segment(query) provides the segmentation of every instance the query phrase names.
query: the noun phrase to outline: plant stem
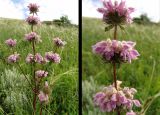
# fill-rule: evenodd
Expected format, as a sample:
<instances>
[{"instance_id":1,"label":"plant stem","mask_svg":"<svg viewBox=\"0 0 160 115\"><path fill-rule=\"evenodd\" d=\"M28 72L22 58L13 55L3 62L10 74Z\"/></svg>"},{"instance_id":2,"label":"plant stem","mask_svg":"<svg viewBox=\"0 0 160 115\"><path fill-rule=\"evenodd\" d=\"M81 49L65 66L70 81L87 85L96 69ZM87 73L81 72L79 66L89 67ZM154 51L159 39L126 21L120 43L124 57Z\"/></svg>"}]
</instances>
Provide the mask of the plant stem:
<instances>
[{"instance_id":1,"label":"plant stem","mask_svg":"<svg viewBox=\"0 0 160 115\"><path fill-rule=\"evenodd\" d=\"M42 109L43 111L42 105L41 103L40 108L40 115L42 115Z\"/></svg>"},{"instance_id":2,"label":"plant stem","mask_svg":"<svg viewBox=\"0 0 160 115\"><path fill-rule=\"evenodd\" d=\"M117 91L117 84L116 80L117 82L116 73L116 64L117 63L113 62L113 75L114 79L113 77L114 81L114 85Z\"/></svg>"},{"instance_id":3,"label":"plant stem","mask_svg":"<svg viewBox=\"0 0 160 115\"><path fill-rule=\"evenodd\" d=\"M117 82L116 69L116 63L117 62L113 61L113 74L114 84L117 91ZM117 25L115 25L114 30L114 40L118 39L117 38ZM117 109L117 115L120 115L120 112L118 108Z\"/></svg>"},{"instance_id":4,"label":"plant stem","mask_svg":"<svg viewBox=\"0 0 160 115\"><path fill-rule=\"evenodd\" d=\"M35 61L33 62L33 79L34 79L33 81L34 81L34 84L35 84L35 88L33 89L34 90L33 109L34 109L34 115L36 111L36 100L37 100L37 85L36 85L36 78L35 78ZM34 58L35 58L36 51L35 51L35 41L34 40L32 41L32 51L33 51ZM33 32L33 25L31 25L31 30ZM33 15L34 16L34 14ZM35 59L34 59L35 60Z\"/></svg>"},{"instance_id":5,"label":"plant stem","mask_svg":"<svg viewBox=\"0 0 160 115\"><path fill-rule=\"evenodd\" d=\"M117 37L117 25L115 25L114 30L114 38L116 41Z\"/></svg>"},{"instance_id":6,"label":"plant stem","mask_svg":"<svg viewBox=\"0 0 160 115\"><path fill-rule=\"evenodd\" d=\"M117 82L116 73L116 63L117 62L113 61L113 76L115 88L117 89L117 83L116 80ZM115 25L114 32L114 40L118 39L117 38L117 25Z\"/></svg>"}]
</instances>

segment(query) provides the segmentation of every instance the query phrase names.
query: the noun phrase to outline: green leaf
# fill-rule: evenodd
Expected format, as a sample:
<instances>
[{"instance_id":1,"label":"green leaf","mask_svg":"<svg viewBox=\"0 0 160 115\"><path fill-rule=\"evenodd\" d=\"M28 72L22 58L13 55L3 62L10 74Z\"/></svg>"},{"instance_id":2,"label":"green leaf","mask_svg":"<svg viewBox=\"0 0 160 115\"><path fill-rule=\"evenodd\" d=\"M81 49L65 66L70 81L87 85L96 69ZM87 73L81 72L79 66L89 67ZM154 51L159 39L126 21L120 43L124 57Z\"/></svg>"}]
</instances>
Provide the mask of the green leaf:
<instances>
[{"instance_id":1,"label":"green leaf","mask_svg":"<svg viewBox=\"0 0 160 115\"><path fill-rule=\"evenodd\" d=\"M113 25L108 25L110 26L105 27L105 31L108 31L114 27Z\"/></svg>"}]
</instances>

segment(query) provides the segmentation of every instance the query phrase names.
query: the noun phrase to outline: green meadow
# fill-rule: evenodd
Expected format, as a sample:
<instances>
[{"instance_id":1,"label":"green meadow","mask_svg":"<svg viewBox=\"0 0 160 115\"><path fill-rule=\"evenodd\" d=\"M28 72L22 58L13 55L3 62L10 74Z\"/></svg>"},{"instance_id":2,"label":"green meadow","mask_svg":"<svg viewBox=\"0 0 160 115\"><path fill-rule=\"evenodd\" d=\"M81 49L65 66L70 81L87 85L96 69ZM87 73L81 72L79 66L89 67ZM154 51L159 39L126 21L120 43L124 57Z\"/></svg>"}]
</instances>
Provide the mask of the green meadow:
<instances>
[{"instance_id":1,"label":"green meadow","mask_svg":"<svg viewBox=\"0 0 160 115\"><path fill-rule=\"evenodd\" d=\"M144 113L140 115L160 115L160 58L160 24L142 25L138 25L133 23L133 24L125 26L125 30L118 29L118 40L130 40L136 42L136 49L139 51L140 55L139 59L135 60L130 64L126 63L121 65L117 72L118 81L119 80L123 81L122 86L132 87L136 88L138 92L136 93L135 98L139 99L142 105L142 108L136 108L138 107L133 108L134 111ZM84 17L82 20L82 73L83 77L82 86L83 95L82 100L82 105L83 115L113 115L108 113L102 113L99 109L94 107L93 102L93 97L95 93L99 91L104 86L110 85L113 81L112 76L112 65L105 63L101 59L100 57L92 53L92 49L91 46L100 41L108 38L112 39L113 35L113 30L105 32L104 30L105 26L101 19L87 18ZM143 112L144 107L145 105L145 109Z\"/></svg>"},{"instance_id":2,"label":"green meadow","mask_svg":"<svg viewBox=\"0 0 160 115\"><path fill-rule=\"evenodd\" d=\"M36 45L36 52L41 53L44 57L45 52L51 51L55 51L59 53L61 57L61 64L53 64L48 67L49 71L49 75L46 79L49 83L52 91L51 95L49 99L49 104L43 107L43 115L78 115L78 27L58 27L54 25L49 25L41 24L33 29L41 36L42 42ZM0 115L31 115L33 111L32 104L33 97L33 93L30 89L29 85L24 76L17 66L13 64L8 64L3 62L11 52L9 48L4 43L7 38L12 38L17 40L17 44L14 50L15 51L20 54L20 64L26 76L31 77L31 65L25 63L25 59L28 53L32 53L32 48L29 42L24 41L25 34L29 33L31 29L26 22L20 20L2 19L1 17L0 22L0 80ZM63 49L56 49L52 42L52 38L58 37L67 42L67 43ZM39 104L37 104L37 111L39 108ZM38 110L37 113L38 115Z\"/></svg>"}]
</instances>

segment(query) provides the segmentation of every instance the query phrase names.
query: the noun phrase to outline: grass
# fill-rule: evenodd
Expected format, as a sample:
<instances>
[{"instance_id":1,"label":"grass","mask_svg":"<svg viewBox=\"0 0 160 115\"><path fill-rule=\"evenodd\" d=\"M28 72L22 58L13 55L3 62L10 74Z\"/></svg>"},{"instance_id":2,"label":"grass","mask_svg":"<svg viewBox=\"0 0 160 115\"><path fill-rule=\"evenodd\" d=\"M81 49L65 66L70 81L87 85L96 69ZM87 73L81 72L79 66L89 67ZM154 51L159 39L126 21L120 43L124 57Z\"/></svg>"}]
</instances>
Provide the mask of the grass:
<instances>
[{"instance_id":1,"label":"grass","mask_svg":"<svg viewBox=\"0 0 160 115\"><path fill-rule=\"evenodd\" d=\"M44 108L43 114L52 115L73 115L78 114L78 27L57 27L53 25L49 26L43 24L34 28L36 32L40 35L43 42L36 45L36 51L39 51L43 56L45 52L53 50L55 52L55 48L52 42L52 38L57 37L61 38L68 43L66 45L63 49L57 49L61 57L61 64L53 64L48 67L49 75L50 76L46 78L49 82L52 92L50 98L50 103L46 106ZM21 72L15 65L7 64L0 60L0 114L31 115L32 113L32 93L29 88L28 84L24 78ZM7 57L11 52L9 48L4 44L4 41L9 38L17 39L17 45L15 51L21 54L20 64L25 73L29 77L31 77L30 72L31 74L31 66L24 61L28 53L32 53L31 44L23 40L25 34L30 32L30 27L22 20L18 20L0 19L0 57L4 56ZM37 67L44 69L39 64ZM39 105L36 107L39 108Z\"/></svg>"},{"instance_id":2,"label":"grass","mask_svg":"<svg viewBox=\"0 0 160 115\"><path fill-rule=\"evenodd\" d=\"M140 25L132 24L128 26L123 30L118 29L118 40L129 40L137 42L136 49L139 51L140 55L139 59L134 61L130 64L123 64L118 70L118 80L123 81L123 86L135 87L138 91L135 97L140 100L143 105L147 99L157 94L160 90L160 54L160 50L159 46L160 42L160 36L159 38L160 29L158 25ZM82 23L82 67L83 91L90 87L90 89L87 94L83 92L83 113L87 115L99 115L103 114L93 106L93 102L91 100L94 94L98 91L100 87L111 84L113 80L112 77L112 66L103 62L100 57L92 53L91 46L97 42L105 39L113 37L113 29L106 33L104 30L105 26L103 22L99 19L89 18L83 18ZM146 115L159 115L160 111L160 99L156 98L146 112ZM134 108L135 111L140 111L140 109ZM91 82L94 81L94 83Z\"/></svg>"}]
</instances>

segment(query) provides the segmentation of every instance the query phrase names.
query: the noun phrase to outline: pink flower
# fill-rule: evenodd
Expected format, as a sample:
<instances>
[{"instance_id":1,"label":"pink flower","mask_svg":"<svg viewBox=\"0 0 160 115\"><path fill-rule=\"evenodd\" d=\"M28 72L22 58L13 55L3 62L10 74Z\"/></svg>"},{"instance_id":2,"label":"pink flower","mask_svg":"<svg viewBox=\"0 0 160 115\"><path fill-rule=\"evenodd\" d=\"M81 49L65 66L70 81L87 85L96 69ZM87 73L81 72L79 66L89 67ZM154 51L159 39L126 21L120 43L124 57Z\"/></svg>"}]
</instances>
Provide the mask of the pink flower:
<instances>
[{"instance_id":1,"label":"pink flower","mask_svg":"<svg viewBox=\"0 0 160 115\"><path fill-rule=\"evenodd\" d=\"M110 112L114 111L118 108L122 108L128 110L132 110L133 104L138 107L140 107L140 105L139 101L132 98L131 99L129 95L128 96L128 92L131 92L131 88L132 89L134 88L123 87L125 88L120 87L120 85L119 83L119 88L116 90L114 86L115 85L110 85L104 88L103 89L103 90L97 93L96 94L93 98L94 98L94 102L95 106L99 107L101 111L106 112ZM122 83L121 81L117 81L117 82ZM133 96L131 97L134 97L133 94L129 93ZM129 111L128 113L130 113Z\"/></svg>"},{"instance_id":2,"label":"pink flower","mask_svg":"<svg viewBox=\"0 0 160 115\"><path fill-rule=\"evenodd\" d=\"M63 47L66 43L66 42L61 40L61 39L57 37L58 38L54 38L53 41L55 45L59 47Z\"/></svg>"},{"instance_id":3,"label":"pink flower","mask_svg":"<svg viewBox=\"0 0 160 115\"><path fill-rule=\"evenodd\" d=\"M28 54L26 58L26 62L29 63L33 63L34 61L34 56L32 54Z\"/></svg>"},{"instance_id":4,"label":"pink flower","mask_svg":"<svg viewBox=\"0 0 160 115\"><path fill-rule=\"evenodd\" d=\"M107 1L103 0L103 8L99 8L97 9L98 11L99 12L103 14L103 21L107 23L108 24L112 24L112 25L116 24L118 25L122 23L131 23L132 21L132 19L130 15L133 11L134 13L134 8L129 7L128 9L125 4L125 1L122 0L118 5L118 3L116 0L113 4L111 0Z\"/></svg>"},{"instance_id":5,"label":"pink flower","mask_svg":"<svg viewBox=\"0 0 160 115\"><path fill-rule=\"evenodd\" d=\"M8 62L11 63L16 63L19 59L20 57L19 56L20 54L15 53L11 55L8 57Z\"/></svg>"},{"instance_id":6,"label":"pink flower","mask_svg":"<svg viewBox=\"0 0 160 115\"><path fill-rule=\"evenodd\" d=\"M98 92L94 97L94 101L95 105L99 106L102 102L105 97L105 93L101 92Z\"/></svg>"},{"instance_id":7,"label":"pink flower","mask_svg":"<svg viewBox=\"0 0 160 115\"><path fill-rule=\"evenodd\" d=\"M115 94L114 93L111 97L111 101L115 102L119 99L117 99L117 95Z\"/></svg>"},{"instance_id":8,"label":"pink flower","mask_svg":"<svg viewBox=\"0 0 160 115\"><path fill-rule=\"evenodd\" d=\"M39 11L39 7L41 6L39 6L35 3L31 3L26 7L28 7L30 11L30 15L32 13L37 13Z\"/></svg>"},{"instance_id":9,"label":"pink flower","mask_svg":"<svg viewBox=\"0 0 160 115\"><path fill-rule=\"evenodd\" d=\"M126 113L126 115L136 115L136 113L131 110L131 111Z\"/></svg>"},{"instance_id":10,"label":"pink flower","mask_svg":"<svg viewBox=\"0 0 160 115\"><path fill-rule=\"evenodd\" d=\"M36 62L42 64L46 63L46 59L42 57L40 53L36 53L35 56L32 54L28 54L27 58L26 56L26 61L27 63L31 63Z\"/></svg>"},{"instance_id":11,"label":"pink flower","mask_svg":"<svg viewBox=\"0 0 160 115\"><path fill-rule=\"evenodd\" d=\"M16 45L16 40L14 38L14 40L10 38L11 39L6 40L5 42L8 46L13 47Z\"/></svg>"},{"instance_id":12,"label":"pink flower","mask_svg":"<svg viewBox=\"0 0 160 115\"><path fill-rule=\"evenodd\" d=\"M130 90L131 94L133 94L137 93L137 90L135 88L131 88Z\"/></svg>"},{"instance_id":13,"label":"pink flower","mask_svg":"<svg viewBox=\"0 0 160 115\"><path fill-rule=\"evenodd\" d=\"M127 103L127 99L123 92L121 93L117 92L119 93L117 93L118 103L123 104Z\"/></svg>"},{"instance_id":14,"label":"pink flower","mask_svg":"<svg viewBox=\"0 0 160 115\"><path fill-rule=\"evenodd\" d=\"M35 62L39 62L38 63L42 64L46 63L46 59L42 57L40 53L36 53L35 58Z\"/></svg>"},{"instance_id":15,"label":"pink flower","mask_svg":"<svg viewBox=\"0 0 160 115\"><path fill-rule=\"evenodd\" d=\"M112 107L110 102L105 102L107 103L103 103L101 106L101 110L105 112L105 111L110 112L112 111Z\"/></svg>"},{"instance_id":16,"label":"pink flower","mask_svg":"<svg viewBox=\"0 0 160 115\"><path fill-rule=\"evenodd\" d=\"M29 25L36 25L40 23L40 21L38 17L32 16L28 16L26 20L26 23L27 21Z\"/></svg>"},{"instance_id":17,"label":"pink flower","mask_svg":"<svg viewBox=\"0 0 160 115\"><path fill-rule=\"evenodd\" d=\"M39 78L47 77L48 74L49 73L43 70L39 70L35 72L36 76Z\"/></svg>"},{"instance_id":18,"label":"pink flower","mask_svg":"<svg viewBox=\"0 0 160 115\"><path fill-rule=\"evenodd\" d=\"M41 91L40 92L38 96L41 103L43 102L47 102L49 98L48 99L48 95Z\"/></svg>"},{"instance_id":19,"label":"pink flower","mask_svg":"<svg viewBox=\"0 0 160 115\"><path fill-rule=\"evenodd\" d=\"M118 63L123 62L127 62L127 60L130 64L132 59L133 60L137 59L140 55L137 50L134 49L134 48L136 44L135 42L127 41L121 41L113 40L107 39L109 40L99 42L95 44L92 48L93 53L99 54L101 56L107 61L112 63L113 61Z\"/></svg>"},{"instance_id":20,"label":"pink flower","mask_svg":"<svg viewBox=\"0 0 160 115\"><path fill-rule=\"evenodd\" d=\"M60 58L59 54L55 53L54 54L51 50L50 52L46 52L45 54L45 58L49 61L56 63L60 63L61 58Z\"/></svg>"},{"instance_id":21,"label":"pink flower","mask_svg":"<svg viewBox=\"0 0 160 115\"><path fill-rule=\"evenodd\" d=\"M140 107L141 105L139 101L140 100L133 100L133 104L134 102L135 106Z\"/></svg>"},{"instance_id":22,"label":"pink flower","mask_svg":"<svg viewBox=\"0 0 160 115\"><path fill-rule=\"evenodd\" d=\"M138 55L139 57L140 55L137 50L134 49L134 47L136 43L128 41L129 42L123 41L122 42L122 50L120 54L122 56L123 60L128 61L130 64L132 59L133 60L137 59Z\"/></svg>"},{"instance_id":23,"label":"pink flower","mask_svg":"<svg viewBox=\"0 0 160 115\"><path fill-rule=\"evenodd\" d=\"M33 32L32 32L30 33L25 35L25 40L29 41L30 42L35 40L37 42L41 42L41 40L38 34L37 36L37 33Z\"/></svg>"},{"instance_id":24,"label":"pink flower","mask_svg":"<svg viewBox=\"0 0 160 115\"><path fill-rule=\"evenodd\" d=\"M133 101L131 99L127 99L127 103L123 104L125 105L127 109L131 109L133 106Z\"/></svg>"}]
</instances>

